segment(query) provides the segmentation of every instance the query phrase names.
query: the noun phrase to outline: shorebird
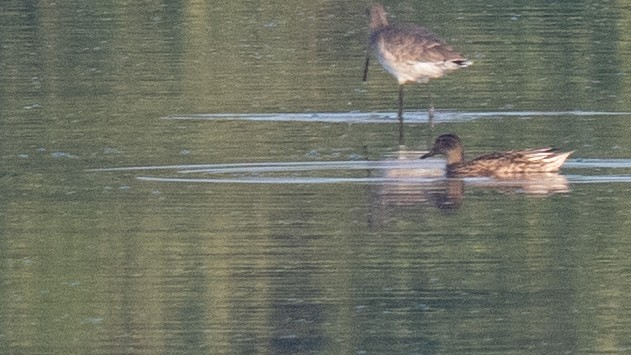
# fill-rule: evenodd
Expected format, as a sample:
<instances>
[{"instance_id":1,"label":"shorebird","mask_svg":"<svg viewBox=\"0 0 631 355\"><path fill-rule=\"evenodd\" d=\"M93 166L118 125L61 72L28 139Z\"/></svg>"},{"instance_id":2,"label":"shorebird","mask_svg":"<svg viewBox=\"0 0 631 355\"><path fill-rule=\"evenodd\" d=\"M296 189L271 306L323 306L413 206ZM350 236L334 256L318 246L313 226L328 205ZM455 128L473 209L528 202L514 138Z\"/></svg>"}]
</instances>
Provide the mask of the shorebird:
<instances>
[{"instance_id":1,"label":"shorebird","mask_svg":"<svg viewBox=\"0 0 631 355\"><path fill-rule=\"evenodd\" d=\"M403 102L404 92L403 85L407 83L426 83L431 79L439 78L448 72L471 65L472 63L426 28L414 25L389 25L385 9L381 4L375 3L370 10L370 28L371 32L368 50L367 50L363 81L367 80L370 52L372 51L385 70L397 79L399 86L399 104L398 117L401 129L403 118ZM433 107L429 93L430 105L428 112L429 120L431 125L433 118Z\"/></svg>"},{"instance_id":2,"label":"shorebird","mask_svg":"<svg viewBox=\"0 0 631 355\"><path fill-rule=\"evenodd\" d=\"M552 148L547 148L505 151L486 154L469 161L464 160L464 151L461 141L456 134L445 134L438 137L430 151L419 159L424 159L437 154L447 155L446 177L469 177L484 176L507 177L521 174L557 172L568 156L574 152L560 152Z\"/></svg>"}]
</instances>

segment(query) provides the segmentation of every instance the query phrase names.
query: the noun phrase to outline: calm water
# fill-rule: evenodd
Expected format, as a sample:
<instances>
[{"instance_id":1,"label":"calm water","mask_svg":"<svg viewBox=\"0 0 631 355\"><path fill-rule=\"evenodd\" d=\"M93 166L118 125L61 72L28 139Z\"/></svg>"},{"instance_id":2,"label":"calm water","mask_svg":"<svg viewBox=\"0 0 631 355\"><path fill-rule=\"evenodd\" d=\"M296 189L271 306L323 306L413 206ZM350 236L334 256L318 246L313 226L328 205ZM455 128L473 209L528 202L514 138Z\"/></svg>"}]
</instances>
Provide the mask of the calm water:
<instances>
[{"instance_id":1,"label":"calm water","mask_svg":"<svg viewBox=\"0 0 631 355\"><path fill-rule=\"evenodd\" d=\"M361 83L367 32L364 14L369 2L230 2L88 1L30 2L7 0L0 3L0 336L1 353L285 354L624 353L631 350L631 113L631 5L621 1L469 2L386 1L394 20L427 24L475 63L430 84L437 115L434 129L426 126L427 87L409 87L406 92L406 146L397 145L396 82L373 62L368 83ZM462 137L469 156L495 150L552 145L575 152L560 175L505 181L484 179L444 180L439 177L442 161L416 159L437 134L454 131Z\"/></svg>"}]
</instances>

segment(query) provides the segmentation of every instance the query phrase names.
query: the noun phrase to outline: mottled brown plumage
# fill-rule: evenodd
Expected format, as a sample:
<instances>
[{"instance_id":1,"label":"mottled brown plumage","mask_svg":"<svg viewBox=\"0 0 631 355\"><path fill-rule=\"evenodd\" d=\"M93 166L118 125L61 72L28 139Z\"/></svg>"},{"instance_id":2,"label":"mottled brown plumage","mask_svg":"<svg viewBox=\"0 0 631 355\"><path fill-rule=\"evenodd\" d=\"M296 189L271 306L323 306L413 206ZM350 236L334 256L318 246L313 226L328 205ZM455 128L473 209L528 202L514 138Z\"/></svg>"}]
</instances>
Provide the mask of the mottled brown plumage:
<instances>
[{"instance_id":1,"label":"mottled brown plumage","mask_svg":"<svg viewBox=\"0 0 631 355\"><path fill-rule=\"evenodd\" d=\"M385 70L394 76L399 84L399 110L398 115L399 121L403 122L403 85L411 82L426 83L431 79L439 78L449 71L468 66L472 63L426 28L413 25L389 25L385 10L381 4L375 3L370 10L370 48ZM370 56L370 50L366 57L363 81L367 80L368 67ZM429 107L430 120L433 114L433 107Z\"/></svg>"},{"instance_id":2,"label":"mottled brown plumage","mask_svg":"<svg viewBox=\"0 0 631 355\"><path fill-rule=\"evenodd\" d=\"M520 150L515 150L486 154L469 161L464 161L464 151L459 137L454 134L445 134L438 137L430 151L420 158L424 159L437 154L443 154L447 156L447 164L446 171L448 177L461 177L490 176L503 177L520 174L556 172L572 152L559 152L551 148L547 148Z\"/></svg>"}]
</instances>

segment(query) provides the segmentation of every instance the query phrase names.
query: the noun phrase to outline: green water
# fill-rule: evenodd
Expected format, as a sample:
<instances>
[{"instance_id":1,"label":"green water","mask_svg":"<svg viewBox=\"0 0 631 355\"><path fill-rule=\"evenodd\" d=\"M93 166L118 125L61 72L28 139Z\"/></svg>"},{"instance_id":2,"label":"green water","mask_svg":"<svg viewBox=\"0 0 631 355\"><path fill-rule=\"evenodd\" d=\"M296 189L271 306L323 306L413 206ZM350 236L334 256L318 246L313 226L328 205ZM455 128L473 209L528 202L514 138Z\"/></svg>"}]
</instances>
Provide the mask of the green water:
<instances>
[{"instance_id":1,"label":"green water","mask_svg":"<svg viewBox=\"0 0 631 355\"><path fill-rule=\"evenodd\" d=\"M361 83L367 33L364 2L233 2L88 1L29 2L9 0L0 3L0 298L0 351L4 353L158 354L226 354L625 353L631 348L631 188L630 179L584 182L578 177L631 176L630 114L602 115L597 112L630 112L631 7L622 1L465 2L385 2L397 21L422 22L475 62L472 66L429 83L438 119L432 131L419 119L405 127L407 148L425 150L430 136L445 132L458 132L471 156L489 151L550 145L573 151L574 164L586 159L614 159L629 165L624 168L563 169L569 180L567 193L531 194L527 187L472 184L432 187L457 199L450 209L438 208L437 195L423 185L364 183L203 183L138 180L143 176L183 176L173 171L88 171L100 168L171 165L386 160L397 154L396 82L373 61L368 83ZM377 111L393 118L389 123L342 123L326 121L327 113L369 113ZM406 113L424 114L428 87L412 86L406 90ZM248 113L314 113L314 122L247 120ZM172 120L164 116L205 114L246 114L246 119ZM334 171L333 176L367 178L379 171ZM440 120L450 112L481 113L470 120ZM307 173L288 171L277 174L289 179L300 179ZM539 115L545 111L581 111L587 114ZM254 171L227 177L266 177ZM525 112L515 116L488 113L508 111Z\"/></svg>"}]
</instances>

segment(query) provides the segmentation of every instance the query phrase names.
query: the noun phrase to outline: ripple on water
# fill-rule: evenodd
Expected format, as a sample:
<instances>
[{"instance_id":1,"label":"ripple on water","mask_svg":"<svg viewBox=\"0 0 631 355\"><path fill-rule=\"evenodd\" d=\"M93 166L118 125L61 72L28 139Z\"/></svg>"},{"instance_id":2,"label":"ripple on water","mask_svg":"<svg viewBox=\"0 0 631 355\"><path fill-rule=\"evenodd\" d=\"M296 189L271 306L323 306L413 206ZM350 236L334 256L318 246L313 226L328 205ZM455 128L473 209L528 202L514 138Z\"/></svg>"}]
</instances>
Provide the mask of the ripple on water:
<instances>
[{"instance_id":1,"label":"ripple on water","mask_svg":"<svg viewBox=\"0 0 631 355\"><path fill-rule=\"evenodd\" d=\"M387 123L398 122L396 112L335 112L333 113L282 113L260 114L221 113L217 114L197 114L175 115L163 117L163 119L170 120L248 121L295 122L355 123ZM439 110L435 112L434 122L463 122L481 119L526 118L535 117L580 116L630 116L631 112L580 111L514 111L492 112L460 112ZM406 112L405 123L427 122L428 117L426 112Z\"/></svg>"},{"instance_id":2,"label":"ripple on water","mask_svg":"<svg viewBox=\"0 0 631 355\"><path fill-rule=\"evenodd\" d=\"M92 172L143 171L169 172L165 174L136 176L139 180L169 182L208 183L286 184L322 184L345 183L384 184L430 184L443 179L444 169L444 161L439 159L421 160L408 158L404 159L371 161L266 162L248 163L154 166L119 167L88 170ZM579 169L598 173L598 169L631 169L631 159L569 159L564 166L567 169ZM565 174L568 183L584 183L631 182L631 175L603 174ZM509 180L502 180L482 178L464 179L468 184L505 186ZM417 151L417 156L423 153Z\"/></svg>"}]
</instances>

